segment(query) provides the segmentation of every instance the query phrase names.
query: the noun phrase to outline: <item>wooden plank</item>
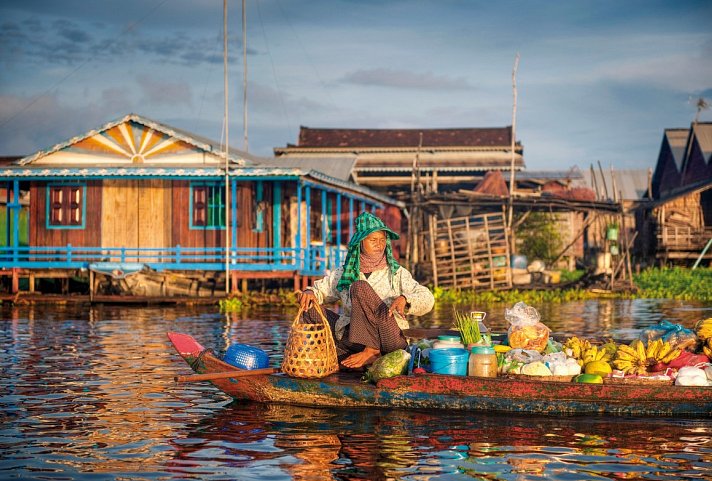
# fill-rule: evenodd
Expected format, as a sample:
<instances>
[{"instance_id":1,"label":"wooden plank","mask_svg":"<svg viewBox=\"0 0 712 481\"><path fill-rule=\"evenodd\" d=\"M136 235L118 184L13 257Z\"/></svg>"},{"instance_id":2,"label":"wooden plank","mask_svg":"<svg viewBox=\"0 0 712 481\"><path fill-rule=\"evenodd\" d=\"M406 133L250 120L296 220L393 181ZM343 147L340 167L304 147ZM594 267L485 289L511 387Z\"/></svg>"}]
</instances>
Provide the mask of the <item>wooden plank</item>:
<instances>
[{"instance_id":1,"label":"wooden plank","mask_svg":"<svg viewBox=\"0 0 712 481\"><path fill-rule=\"evenodd\" d=\"M456 280L455 271L457 264L455 260L453 249L453 241L451 225L450 219L447 219L447 226L448 238L450 249L450 259L452 263L452 279L453 285L456 285Z\"/></svg>"}]
</instances>

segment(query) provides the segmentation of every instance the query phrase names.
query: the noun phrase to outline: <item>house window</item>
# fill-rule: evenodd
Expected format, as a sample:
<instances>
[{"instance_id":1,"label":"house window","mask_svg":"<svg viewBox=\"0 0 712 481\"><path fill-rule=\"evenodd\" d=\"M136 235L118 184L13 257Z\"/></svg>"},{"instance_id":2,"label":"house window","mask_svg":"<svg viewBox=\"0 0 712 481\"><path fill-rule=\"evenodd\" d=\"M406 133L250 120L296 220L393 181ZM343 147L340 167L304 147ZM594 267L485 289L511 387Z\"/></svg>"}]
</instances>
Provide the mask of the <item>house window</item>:
<instances>
[{"instance_id":1,"label":"house window","mask_svg":"<svg viewBox=\"0 0 712 481\"><path fill-rule=\"evenodd\" d=\"M222 229L225 225L225 194L224 187L218 183L196 183L191 185L191 227L201 229Z\"/></svg>"},{"instance_id":2,"label":"house window","mask_svg":"<svg viewBox=\"0 0 712 481\"><path fill-rule=\"evenodd\" d=\"M84 228L84 222L86 186L82 185L48 185L47 222L48 228L71 229L79 229Z\"/></svg>"}]
</instances>

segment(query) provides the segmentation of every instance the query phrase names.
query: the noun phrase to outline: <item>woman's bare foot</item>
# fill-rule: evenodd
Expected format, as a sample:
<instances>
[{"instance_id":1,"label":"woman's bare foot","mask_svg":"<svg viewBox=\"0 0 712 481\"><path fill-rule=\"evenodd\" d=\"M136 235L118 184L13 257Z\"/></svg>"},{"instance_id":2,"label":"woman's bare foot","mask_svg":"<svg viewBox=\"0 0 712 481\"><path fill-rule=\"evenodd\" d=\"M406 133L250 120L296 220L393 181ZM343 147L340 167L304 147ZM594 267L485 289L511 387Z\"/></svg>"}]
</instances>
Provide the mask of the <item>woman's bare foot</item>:
<instances>
[{"instance_id":1,"label":"woman's bare foot","mask_svg":"<svg viewBox=\"0 0 712 481\"><path fill-rule=\"evenodd\" d=\"M362 367L373 362L380 356L380 352L378 349L367 347L365 347L363 351L353 354L347 358L340 363L345 367L353 369Z\"/></svg>"}]
</instances>

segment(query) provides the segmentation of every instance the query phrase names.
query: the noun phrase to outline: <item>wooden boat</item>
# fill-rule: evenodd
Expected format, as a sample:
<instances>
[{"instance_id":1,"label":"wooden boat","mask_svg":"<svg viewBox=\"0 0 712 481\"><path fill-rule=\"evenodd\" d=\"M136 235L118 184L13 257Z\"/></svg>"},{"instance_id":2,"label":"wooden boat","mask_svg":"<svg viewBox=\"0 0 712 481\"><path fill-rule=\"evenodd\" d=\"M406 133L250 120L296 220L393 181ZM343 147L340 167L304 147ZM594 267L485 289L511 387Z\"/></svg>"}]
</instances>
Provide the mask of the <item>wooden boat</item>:
<instances>
[{"instance_id":1,"label":"wooden boat","mask_svg":"<svg viewBox=\"0 0 712 481\"><path fill-rule=\"evenodd\" d=\"M235 399L306 406L360 408L438 409L559 415L564 414L596 414L638 416L679 416L712 417L712 387L687 387L656 383L644 384L628 384L616 383L590 384L519 379L505 377L491 378L427 374L405 375L384 379L375 384L361 382L361 373L341 372L319 379L292 378L269 369L258 374L247 371L240 371L220 359L189 335L180 333L168 333L169 338L178 352L196 373L206 375L215 386Z\"/></svg>"}]
</instances>

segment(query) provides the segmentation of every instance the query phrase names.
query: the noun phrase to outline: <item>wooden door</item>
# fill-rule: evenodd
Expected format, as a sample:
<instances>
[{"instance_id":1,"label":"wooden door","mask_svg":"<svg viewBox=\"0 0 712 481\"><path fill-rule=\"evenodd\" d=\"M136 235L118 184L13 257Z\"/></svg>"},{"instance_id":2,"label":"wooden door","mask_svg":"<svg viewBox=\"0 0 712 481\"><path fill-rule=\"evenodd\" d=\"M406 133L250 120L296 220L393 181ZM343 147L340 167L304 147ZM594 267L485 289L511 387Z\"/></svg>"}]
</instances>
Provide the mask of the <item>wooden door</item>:
<instances>
[{"instance_id":1,"label":"wooden door","mask_svg":"<svg viewBox=\"0 0 712 481\"><path fill-rule=\"evenodd\" d=\"M171 246L171 202L170 181L157 179L144 180L140 179L104 181L102 200L104 212L102 220L102 247L111 248L111 261L138 262L160 262L162 258L162 248ZM120 256L120 248L126 248L126 256L122 260Z\"/></svg>"}]
</instances>

